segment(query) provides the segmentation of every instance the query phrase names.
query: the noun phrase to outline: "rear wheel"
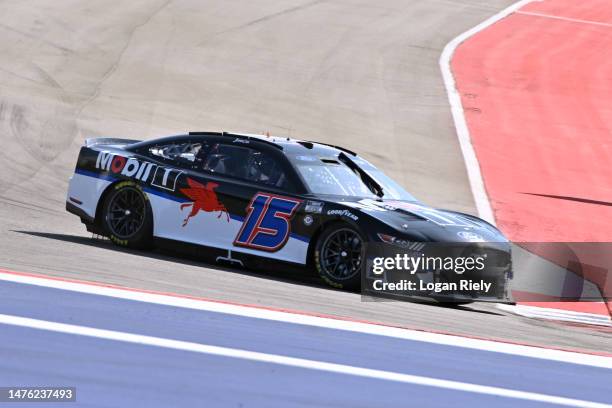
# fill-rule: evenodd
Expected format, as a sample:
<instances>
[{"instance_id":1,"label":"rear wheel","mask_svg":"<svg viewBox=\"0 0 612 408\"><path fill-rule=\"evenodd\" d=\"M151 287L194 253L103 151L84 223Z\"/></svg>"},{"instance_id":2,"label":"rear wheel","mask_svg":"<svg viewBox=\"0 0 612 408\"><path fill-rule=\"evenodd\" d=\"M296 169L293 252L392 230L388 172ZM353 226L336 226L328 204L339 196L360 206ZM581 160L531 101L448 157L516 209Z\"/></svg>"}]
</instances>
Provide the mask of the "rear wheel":
<instances>
[{"instance_id":1,"label":"rear wheel","mask_svg":"<svg viewBox=\"0 0 612 408\"><path fill-rule=\"evenodd\" d=\"M142 190L140 186L133 182L127 181L119 183L112 187L112 191L107 195L102 209L103 219L103 226L106 234L115 244L135 248L147 248L152 246L152 231L153 223L152 214L147 196Z\"/></svg>"},{"instance_id":2,"label":"rear wheel","mask_svg":"<svg viewBox=\"0 0 612 408\"><path fill-rule=\"evenodd\" d=\"M323 232L317 241L314 256L314 261L317 271L322 279L333 287L354 290L360 288L361 282L361 265L365 257L364 239L356 229L346 225L338 224L330 228Z\"/></svg>"}]
</instances>

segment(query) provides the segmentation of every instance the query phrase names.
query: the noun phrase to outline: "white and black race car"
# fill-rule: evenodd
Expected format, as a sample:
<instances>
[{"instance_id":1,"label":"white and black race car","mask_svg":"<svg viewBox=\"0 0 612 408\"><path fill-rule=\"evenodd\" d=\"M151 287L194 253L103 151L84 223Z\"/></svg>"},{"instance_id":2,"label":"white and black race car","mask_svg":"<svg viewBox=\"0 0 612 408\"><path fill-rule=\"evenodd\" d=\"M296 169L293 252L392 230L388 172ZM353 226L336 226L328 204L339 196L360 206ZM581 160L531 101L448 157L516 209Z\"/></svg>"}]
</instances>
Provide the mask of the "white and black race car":
<instances>
[{"instance_id":1,"label":"white and black race car","mask_svg":"<svg viewBox=\"0 0 612 408\"><path fill-rule=\"evenodd\" d=\"M420 203L397 183L361 157L345 148L294 139L257 135L204 132L193 132L188 134L143 141L105 138L88 139L80 151L75 171L70 181L66 205L68 211L80 217L89 231L109 237L115 244L135 248L146 248L154 245L195 246L206 249L217 260L247 264L250 259L268 259L313 267L327 283L340 288L359 287L365 247L369 243L384 243L401 246L411 242L508 242L495 227L473 216L429 207Z\"/></svg>"}]
</instances>

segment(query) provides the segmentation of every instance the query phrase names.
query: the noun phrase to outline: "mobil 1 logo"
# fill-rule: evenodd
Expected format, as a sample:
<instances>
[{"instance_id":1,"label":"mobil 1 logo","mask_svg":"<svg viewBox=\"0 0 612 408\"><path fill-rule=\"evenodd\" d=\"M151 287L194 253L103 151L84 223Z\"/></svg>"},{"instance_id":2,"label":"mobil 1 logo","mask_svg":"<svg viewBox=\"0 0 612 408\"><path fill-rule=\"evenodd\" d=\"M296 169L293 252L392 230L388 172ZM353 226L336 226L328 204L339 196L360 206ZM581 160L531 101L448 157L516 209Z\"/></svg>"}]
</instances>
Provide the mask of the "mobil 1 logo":
<instances>
[{"instance_id":1,"label":"mobil 1 logo","mask_svg":"<svg viewBox=\"0 0 612 408\"><path fill-rule=\"evenodd\" d=\"M96 169L138 180L156 187L171 191L175 191L177 180L182 171L157 165L157 164L144 161L134 158L128 158L110 153L103 152L99 152L96 162Z\"/></svg>"}]
</instances>

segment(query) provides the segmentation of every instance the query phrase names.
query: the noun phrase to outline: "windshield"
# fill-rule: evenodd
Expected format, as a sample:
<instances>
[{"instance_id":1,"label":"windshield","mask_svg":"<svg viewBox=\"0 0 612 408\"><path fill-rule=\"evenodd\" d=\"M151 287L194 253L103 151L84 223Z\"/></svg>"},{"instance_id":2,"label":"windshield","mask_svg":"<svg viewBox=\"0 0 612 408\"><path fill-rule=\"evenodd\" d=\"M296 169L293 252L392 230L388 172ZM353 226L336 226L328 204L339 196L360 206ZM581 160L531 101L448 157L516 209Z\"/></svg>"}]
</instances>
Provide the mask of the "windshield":
<instances>
[{"instance_id":1,"label":"windshield","mask_svg":"<svg viewBox=\"0 0 612 408\"><path fill-rule=\"evenodd\" d=\"M309 188L310 191L317 194L324 194L350 196L367 197L376 198L375 194L363 182L360 177L345 165L340 163L336 164L324 163L319 161L307 164L299 163L296 166L299 172Z\"/></svg>"},{"instance_id":2,"label":"windshield","mask_svg":"<svg viewBox=\"0 0 612 408\"><path fill-rule=\"evenodd\" d=\"M312 193L371 198L379 198L368 186L361 176L335 157L317 157L313 155L306 156L294 156L290 158ZM350 159L379 184L383 191L382 198L389 199L413 201L418 201L397 183L387 176L381 171L363 159L351 156Z\"/></svg>"}]
</instances>

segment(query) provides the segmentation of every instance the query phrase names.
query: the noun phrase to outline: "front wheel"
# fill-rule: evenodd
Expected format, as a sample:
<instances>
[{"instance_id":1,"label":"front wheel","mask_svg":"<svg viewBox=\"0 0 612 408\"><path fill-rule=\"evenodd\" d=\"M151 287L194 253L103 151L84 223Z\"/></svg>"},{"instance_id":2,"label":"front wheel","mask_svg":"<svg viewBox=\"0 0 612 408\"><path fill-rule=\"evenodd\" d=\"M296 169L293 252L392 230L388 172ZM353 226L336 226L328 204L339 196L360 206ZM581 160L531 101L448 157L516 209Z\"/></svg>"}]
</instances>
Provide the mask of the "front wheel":
<instances>
[{"instance_id":1,"label":"front wheel","mask_svg":"<svg viewBox=\"0 0 612 408\"><path fill-rule=\"evenodd\" d=\"M103 226L106 234L115 244L132 248L137 248L142 249L151 247L152 243L152 233L153 227L152 212L146 195L136 183L129 181L119 183L112 187L111 192L106 196L103 207Z\"/></svg>"},{"instance_id":2,"label":"front wheel","mask_svg":"<svg viewBox=\"0 0 612 408\"><path fill-rule=\"evenodd\" d=\"M361 234L356 230L350 226L339 224L332 227L323 232L316 244L314 255L314 261L317 271L322 279L333 287L354 290L359 289L361 285L361 266L365 256L365 251L364 240Z\"/></svg>"}]
</instances>

